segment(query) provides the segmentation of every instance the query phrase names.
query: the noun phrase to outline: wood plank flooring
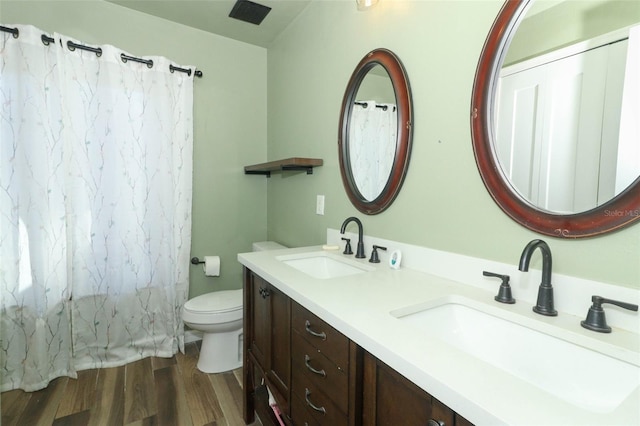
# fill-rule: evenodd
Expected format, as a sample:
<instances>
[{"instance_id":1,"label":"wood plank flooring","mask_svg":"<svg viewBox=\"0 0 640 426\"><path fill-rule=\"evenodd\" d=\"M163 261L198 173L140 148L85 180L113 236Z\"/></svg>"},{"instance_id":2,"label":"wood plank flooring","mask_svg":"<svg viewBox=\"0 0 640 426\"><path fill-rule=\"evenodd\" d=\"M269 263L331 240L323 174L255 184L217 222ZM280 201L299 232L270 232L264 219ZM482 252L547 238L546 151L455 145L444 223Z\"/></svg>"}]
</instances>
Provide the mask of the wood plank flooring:
<instances>
[{"instance_id":1,"label":"wood plank flooring","mask_svg":"<svg viewBox=\"0 0 640 426\"><path fill-rule=\"evenodd\" d=\"M79 371L77 379L59 378L52 381L46 389L29 393L17 390L2 393L0 397L1 425L6 426L104 426L179 426L202 426L243 425L242 410L241 369L219 374L205 374L196 369L199 352L198 343L186 344L185 354L178 354L172 358L147 358L121 367Z\"/></svg>"}]
</instances>

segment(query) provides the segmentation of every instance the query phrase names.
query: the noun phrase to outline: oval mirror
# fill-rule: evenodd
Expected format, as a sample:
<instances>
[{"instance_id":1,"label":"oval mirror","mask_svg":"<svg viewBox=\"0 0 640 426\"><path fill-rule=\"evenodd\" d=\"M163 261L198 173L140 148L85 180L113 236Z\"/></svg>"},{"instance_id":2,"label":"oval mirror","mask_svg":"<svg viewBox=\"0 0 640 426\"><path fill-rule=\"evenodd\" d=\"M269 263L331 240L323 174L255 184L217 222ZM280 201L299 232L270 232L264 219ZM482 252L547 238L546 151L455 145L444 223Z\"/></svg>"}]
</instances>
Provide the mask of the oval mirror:
<instances>
[{"instance_id":1,"label":"oval mirror","mask_svg":"<svg viewBox=\"0 0 640 426\"><path fill-rule=\"evenodd\" d=\"M640 45L640 10L637 3L606 0L595 2L507 0L491 28L480 57L473 87L471 121L473 147L480 174L489 193L506 214L523 226L545 235L568 238L589 237L618 229L640 219L640 154L637 123L639 99L638 71L629 67L638 66ZM572 32L572 16L576 16L575 27L581 30ZM551 31L555 27L563 31Z\"/></svg>"},{"instance_id":2,"label":"oval mirror","mask_svg":"<svg viewBox=\"0 0 640 426\"><path fill-rule=\"evenodd\" d=\"M365 56L356 67L347 85L341 109L338 141L340 169L345 189L353 205L360 211L366 214L377 214L387 209L396 197L402 185L408 166L412 140L412 101L408 78L401 62L391 51L384 49L376 49Z\"/></svg>"}]
</instances>

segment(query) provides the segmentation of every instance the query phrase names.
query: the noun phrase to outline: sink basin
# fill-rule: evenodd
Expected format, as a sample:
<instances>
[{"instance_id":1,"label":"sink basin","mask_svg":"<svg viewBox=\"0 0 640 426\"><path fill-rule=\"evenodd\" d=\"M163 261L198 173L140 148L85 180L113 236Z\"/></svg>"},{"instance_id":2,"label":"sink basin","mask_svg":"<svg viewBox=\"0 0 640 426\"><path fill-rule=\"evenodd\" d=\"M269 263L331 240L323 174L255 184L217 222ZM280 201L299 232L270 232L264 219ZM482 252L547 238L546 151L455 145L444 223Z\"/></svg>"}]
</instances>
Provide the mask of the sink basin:
<instances>
[{"instance_id":1,"label":"sink basin","mask_svg":"<svg viewBox=\"0 0 640 426\"><path fill-rule=\"evenodd\" d=\"M314 278L323 279L327 279L354 275L374 270L372 267L358 263L349 259L344 259L336 255L325 252L313 252L309 253L278 256L276 259Z\"/></svg>"},{"instance_id":2,"label":"sink basin","mask_svg":"<svg viewBox=\"0 0 640 426\"><path fill-rule=\"evenodd\" d=\"M603 413L613 411L640 385L640 367L608 356L509 320L492 315L482 310L482 305L468 306L478 303L461 298L445 298L429 306L419 305L390 312L395 317L419 330L422 334L437 338L460 350L519 378L569 403L594 412Z\"/></svg>"}]
</instances>

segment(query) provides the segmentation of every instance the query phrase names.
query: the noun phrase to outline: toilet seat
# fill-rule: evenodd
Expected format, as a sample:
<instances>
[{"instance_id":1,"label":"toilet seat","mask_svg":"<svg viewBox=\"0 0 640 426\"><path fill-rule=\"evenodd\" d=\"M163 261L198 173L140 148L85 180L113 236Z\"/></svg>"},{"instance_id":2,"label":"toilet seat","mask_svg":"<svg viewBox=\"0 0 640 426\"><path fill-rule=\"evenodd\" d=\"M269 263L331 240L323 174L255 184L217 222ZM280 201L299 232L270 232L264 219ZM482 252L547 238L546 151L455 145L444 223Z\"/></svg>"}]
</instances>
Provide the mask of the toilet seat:
<instances>
[{"instance_id":1,"label":"toilet seat","mask_svg":"<svg viewBox=\"0 0 640 426\"><path fill-rule=\"evenodd\" d=\"M210 292L196 297L187 301L184 306L183 317L183 321L198 324L215 324L241 320L243 310L242 289L236 290L227 290Z\"/></svg>"}]
</instances>

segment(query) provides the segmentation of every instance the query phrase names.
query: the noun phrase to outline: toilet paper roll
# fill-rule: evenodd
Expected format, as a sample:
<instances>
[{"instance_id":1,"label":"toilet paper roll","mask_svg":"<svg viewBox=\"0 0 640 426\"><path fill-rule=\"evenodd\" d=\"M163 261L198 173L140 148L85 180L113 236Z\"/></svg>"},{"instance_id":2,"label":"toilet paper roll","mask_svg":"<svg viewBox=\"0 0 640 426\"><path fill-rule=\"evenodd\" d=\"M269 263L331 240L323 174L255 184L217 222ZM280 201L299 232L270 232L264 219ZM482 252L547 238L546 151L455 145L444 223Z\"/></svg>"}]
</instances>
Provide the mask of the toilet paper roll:
<instances>
[{"instance_id":1,"label":"toilet paper roll","mask_svg":"<svg viewBox=\"0 0 640 426\"><path fill-rule=\"evenodd\" d=\"M204 259L203 269L206 276L220 276L220 256L205 256Z\"/></svg>"}]
</instances>

